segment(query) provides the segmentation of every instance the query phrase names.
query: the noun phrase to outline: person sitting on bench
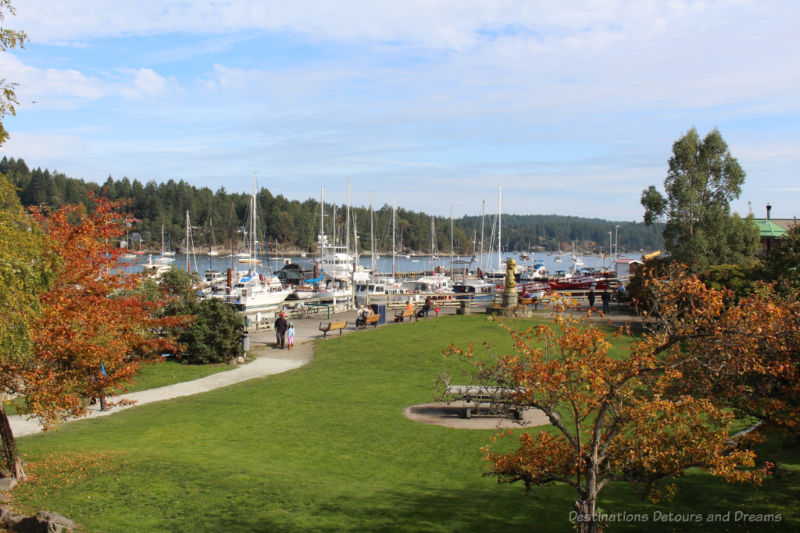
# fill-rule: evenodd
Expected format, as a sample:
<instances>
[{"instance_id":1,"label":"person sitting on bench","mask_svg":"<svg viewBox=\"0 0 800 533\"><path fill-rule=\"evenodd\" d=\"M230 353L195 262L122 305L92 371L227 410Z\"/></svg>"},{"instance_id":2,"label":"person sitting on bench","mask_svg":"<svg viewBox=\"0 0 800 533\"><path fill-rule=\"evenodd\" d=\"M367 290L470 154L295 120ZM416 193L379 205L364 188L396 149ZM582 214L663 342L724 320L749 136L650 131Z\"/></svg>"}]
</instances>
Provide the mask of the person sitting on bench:
<instances>
[{"instance_id":1,"label":"person sitting on bench","mask_svg":"<svg viewBox=\"0 0 800 533\"><path fill-rule=\"evenodd\" d=\"M366 322L366 318L370 313L371 310L369 308L365 308L363 305L359 307L357 314L357 318L355 324L356 328L364 327Z\"/></svg>"}]
</instances>

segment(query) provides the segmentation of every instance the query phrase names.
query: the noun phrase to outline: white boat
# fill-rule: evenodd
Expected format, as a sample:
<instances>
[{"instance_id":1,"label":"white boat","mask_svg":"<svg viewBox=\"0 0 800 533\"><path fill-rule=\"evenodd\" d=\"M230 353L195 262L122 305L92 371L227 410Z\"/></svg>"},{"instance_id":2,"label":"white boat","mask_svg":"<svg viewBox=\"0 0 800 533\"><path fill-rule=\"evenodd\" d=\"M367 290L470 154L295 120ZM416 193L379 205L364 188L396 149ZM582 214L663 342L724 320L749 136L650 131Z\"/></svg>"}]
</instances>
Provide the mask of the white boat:
<instances>
[{"instance_id":1,"label":"white boat","mask_svg":"<svg viewBox=\"0 0 800 533\"><path fill-rule=\"evenodd\" d=\"M277 276L260 274L254 272L238 280L231 292L228 302L240 310L248 312L257 311L263 311L273 309L287 298L292 291L284 288Z\"/></svg>"},{"instance_id":2,"label":"white boat","mask_svg":"<svg viewBox=\"0 0 800 533\"><path fill-rule=\"evenodd\" d=\"M161 246L160 255L154 257L150 254L147 267L152 269L157 270L156 266L167 267L161 270L169 270L176 259L173 257L175 256L174 252L167 251L164 247L164 226L162 223L161 232Z\"/></svg>"},{"instance_id":3,"label":"white boat","mask_svg":"<svg viewBox=\"0 0 800 533\"><path fill-rule=\"evenodd\" d=\"M352 291L349 284L343 280L335 280L321 276L322 277L306 280L300 285L293 287L292 298L301 300L313 298L323 300L328 300L344 298L352 296Z\"/></svg>"},{"instance_id":4,"label":"white boat","mask_svg":"<svg viewBox=\"0 0 800 533\"><path fill-rule=\"evenodd\" d=\"M227 276L226 274L216 270L206 270L204 275L204 279L206 283L210 286L224 285L227 281Z\"/></svg>"},{"instance_id":5,"label":"white boat","mask_svg":"<svg viewBox=\"0 0 800 533\"><path fill-rule=\"evenodd\" d=\"M452 289L452 281L450 277L442 274L432 274L434 275L423 276L415 280L403 281L402 288L406 291L412 293L433 293L450 292Z\"/></svg>"},{"instance_id":6,"label":"white boat","mask_svg":"<svg viewBox=\"0 0 800 533\"><path fill-rule=\"evenodd\" d=\"M354 259L350 254L346 246L335 245L329 242L328 238L324 230L324 189L321 188L321 193L320 234L318 235L317 244L319 256L318 262L320 272L334 280L338 280L351 281L353 274Z\"/></svg>"},{"instance_id":7,"label":"white boat","mask_svg":"<svg viewBox=\"0 0 800 533\"><path fill-rule=\"evenodd\" d=\"M251 265L246 274L237 276L237 280L231 290L227 298L227 302L233 305L239 310L245 312L256 312L273 310L291 294L292 290L284 287L278 278L272 274L262 274L255 271L257 249L256 212L257 204L256 200L257 188L254 175L254 191L251 197L249 233L248 238L248 259L247 263Z\"/></svg>"},{"instance_id":8,"label":"white boat","mask_svg":"<svg viewBox=\"0 0 800 533\"><path fill-rule=\"evenodd\" d=\"M377 277L372 280L357 281L355 285L355 296L359 304L364 304L368 301L371 303L385 301L387 295L402 294L407 292L402 283L390 277Z\"/></svg>"},{"instance_id":9,"label":"white boat","mask_svg":"<svg viewBox=\"0 0 800 533\"><path fill-rule=\"evenodd\" d=\"M549 271L543 263L534 262L534 265L529 265L522 270L519 277L519 281L547 280L550 276Z\"/></svg>"},{"instance_id":10,"label":"white boat","mask_svg":"<svg viewBox=\"0 0 800 533\"><path fill-rule=\"evenodd\" d=\"M144 264L144 273L149 276L154 277L159 277L168 271L172 269L174 261L173 258L154 257L151 255L148 256L148 262Z\"/></svg>"},{"instance_id":11,"label":"white boat","mask_svg":"<svg viewBox=\"0 0 800 533\"><path fill-rule=\"evenodd\" d=\"M493 298L496 292L496 285L487 281L473 278L474 279L467 279L453 283L452 291L458 295L463 295L472 297L473 300L487 300Z\"/></svg>"}]
</instances>

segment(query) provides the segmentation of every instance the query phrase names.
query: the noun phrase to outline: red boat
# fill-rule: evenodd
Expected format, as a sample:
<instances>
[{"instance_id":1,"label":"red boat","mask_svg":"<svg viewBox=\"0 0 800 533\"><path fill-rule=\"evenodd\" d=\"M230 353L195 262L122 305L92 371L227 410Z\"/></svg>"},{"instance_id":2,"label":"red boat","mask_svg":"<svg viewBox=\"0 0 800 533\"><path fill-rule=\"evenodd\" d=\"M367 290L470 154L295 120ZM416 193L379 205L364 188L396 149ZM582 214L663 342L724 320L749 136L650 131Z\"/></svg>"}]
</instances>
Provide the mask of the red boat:
<instances>
[{"instance_id":1,"label":"red boat","mask_svg":"<svg viewBox=\"0 0 800 533\"><path fill-rule=\"evenodd\" d=\"M601 272L597 273L576 275L560 278L553 279L549 283L552 290L564 291L571 290L587 290L591 288L598 290L606 290L609 286L609 280L615 275L610 272Z\"/></svg>"}]
</instances>

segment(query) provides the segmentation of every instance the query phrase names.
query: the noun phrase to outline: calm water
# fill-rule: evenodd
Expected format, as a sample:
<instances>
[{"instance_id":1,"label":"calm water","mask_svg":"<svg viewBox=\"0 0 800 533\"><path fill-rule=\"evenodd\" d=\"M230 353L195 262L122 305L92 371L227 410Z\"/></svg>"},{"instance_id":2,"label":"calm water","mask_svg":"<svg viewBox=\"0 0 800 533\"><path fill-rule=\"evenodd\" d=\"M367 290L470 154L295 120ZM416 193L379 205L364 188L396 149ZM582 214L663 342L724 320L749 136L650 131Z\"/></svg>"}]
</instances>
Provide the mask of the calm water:
<instances>
[{"instance_id":1,"label":"calm water","mask_svg":"<svg viewBox=\"0 0 800 533\"><path fill-rule=\"evenodd\" d=\"M450 256L440 256L434 261L428 256L413 257L395 256L395 271L399 273L406 272L428 272L439 266L449 270L451 262ZM223 272L232 267L239 270L246 270L248 265L238 263L238 258L233 258L233 266L231 257L219 256L196 255L190 258L190 270L199 272L201 278L207 269ZM542 253L532 255L529 261L521 259L518 253L503 253L503 262L509 258L515 259L519 265L527 265L533 262L543 263L552 274L559 270L570 271L572 264L571 255ZM504 265L498 267L497 253L489 257L483 256L483 265L478 257L453 257L454 260L467 261L469 270L474 271L480 267L488 271L505 269ZM586 267L597 268L608 267L611 262L608 258L586 255L581 258ZM264 272L280 270L284 264L284 259L272 258L268 261L263 261L257 270ZM392 259L390 255L376 259L376 270L381 273L392 274ZM148 260L148 255L143 255L138 260L132 260L130 271L139 271ZM175 254L175 267L182 269L186 269L186 256L182 254ZM371 257L360 257L359 263L367 270L371 268ZM642 258L637 254L621 254L619 258ZM455 264L456 273L464 268L464 264ZM298 257L289 257L291 261L305 259ZM308 257L307 260L313 261L314 257Z\"/></svg>"}]
</instances>

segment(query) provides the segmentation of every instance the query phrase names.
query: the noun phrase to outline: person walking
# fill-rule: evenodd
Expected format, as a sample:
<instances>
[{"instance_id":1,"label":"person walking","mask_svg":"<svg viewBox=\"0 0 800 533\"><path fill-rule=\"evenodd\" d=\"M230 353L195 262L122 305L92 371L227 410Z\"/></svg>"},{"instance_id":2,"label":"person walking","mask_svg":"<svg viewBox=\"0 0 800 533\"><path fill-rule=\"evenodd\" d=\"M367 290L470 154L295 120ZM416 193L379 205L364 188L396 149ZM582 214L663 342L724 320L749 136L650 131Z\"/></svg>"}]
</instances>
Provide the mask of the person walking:
<instances>
[{"instance_id":1,"label":"person walking","mask_svg":"<svg viewBox=\"0 0 800 533\"><path fill-rule=\"evenodd\" d=\"M287 345L289 350L293 349L294 344L295 328L293 322L290 321L288 324L287 333Z\"/></svg>"},{"instance_id":2,"label":"person walking","mask_svg":"<svg viewBox=\"0 0 800 533\"><path fill-rule=\"evenodd\" d=\"M604 290L601 296L603 308L603 313L607 314L609 312L610 294L608 290Z\"/></svg>"},{"instance_id":3,"label":"person walking","mask_svg":"<svg viewBox=\"0 0 800 533\"><path fill-rule=\"evenodd\" d=\"M279 318L276 320L274 325L276 333L276 347L280 349L284 349L285 344L286 332L288 328L288 323L285 318L285 314L281 311Z\"/></svg>"},{"instance_id":4,"label":"person walking","mask_svg":"<svg viewBox=\"0 0 800 533\"><path fill-rule=\"evenodd\" d=\"M595 295L594 288L590 288L590 290L587 296L589 305L589 309L590 309L594 308L595 302Z\"/></svg>"},{"instance_id":5,"label":"person walking","mask_svg":"<svg viewBox=\"0 0 800 533\"><path fill-rule=\"evenodd\" d=\"M429 312L433 307L433 301L429 295L425 300L422 310L426 319L428 316Z\"/></svg>"}]
</instances>

